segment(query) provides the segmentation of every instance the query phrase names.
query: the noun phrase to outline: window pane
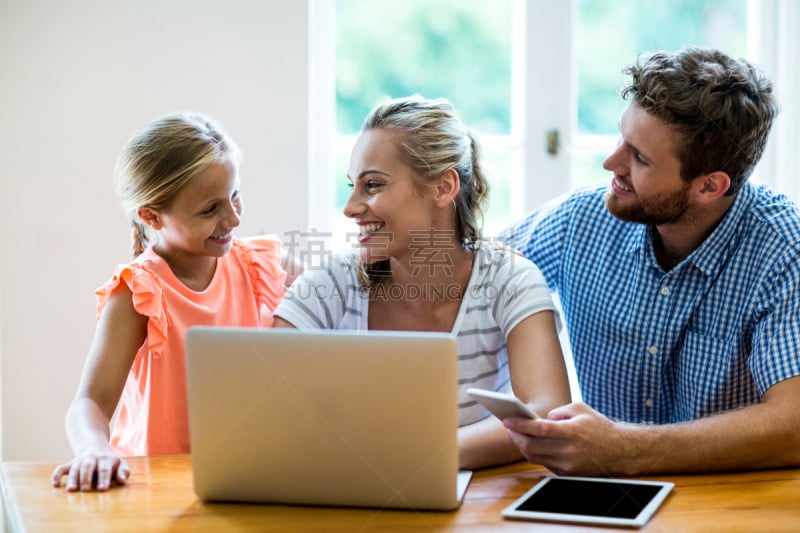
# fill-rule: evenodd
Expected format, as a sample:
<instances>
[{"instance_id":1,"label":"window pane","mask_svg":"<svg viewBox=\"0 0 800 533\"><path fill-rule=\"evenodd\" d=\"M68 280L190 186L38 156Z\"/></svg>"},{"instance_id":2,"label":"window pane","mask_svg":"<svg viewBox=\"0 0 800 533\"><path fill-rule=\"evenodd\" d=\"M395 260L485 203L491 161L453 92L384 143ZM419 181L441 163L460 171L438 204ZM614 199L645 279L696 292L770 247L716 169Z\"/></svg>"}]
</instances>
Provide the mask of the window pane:
<instances>
[{"instance_id":1,"label":"window pane","mask_svg":"<svg viewBox=\"0 0 800 533\"><path fill-rule=\"evenodd\" d=\"M578 133L616 135L619 116L626 103L619 98L619 88L626 78L620 73L624 66L634 63L639 54L662 50L676 51L687 45L707 46L718 48L735 57L744 57L746 53L747 13L747 0L580 0L576 40L578 63Z\"/></svg>"},{"instance_id":2,"label":"window pane","mask_svg":"<svg viewBox=\"0 0 800 533\"><path fill-rule=\"evenodd\" d=\"M573 186L580 187L591 185L597 183L608 183L610 179L611 174L602 167L603 162L610 152L604 150L600 153L591 151L576 152L573 156L573 162L572 169L576 178L573 182ZM614 147L614 141L612 141L610 146Z\"/></svg>"},{"instance_id":3,"label":"window pane","mask_svg":"<svg viewBox=\"0 0 800 533\"><path fill-rule=\"evenodd\" d=\"M494 147L488 151L484 139L508 139L511 131L511 92L512 0L409 0L396 4L375 0L337 0L336 27L336 125L338 141L336 151L336 226L351 225L340 214L350 190L346 186L346 172L350 150L365 117L374 106L389 99L416 94L429 98L445 97L453 103L465 124L475 131L484 148L484 161L490 181L490 202L485 219L486 232L506 222L505 217L509 210L512 157L510 150Z\"/></svg>"},{"instance_id":4,"label":"window pane","mask_svg":"<svg viewBox=\"0 0 800 533\"><path fill-rule=\"evenodd\" d=\"M484 142L482 148L482 159L484 170L490 185L488 202L484 216L484 225L483 236L488 239L494 239L505 228L518 218L512 208L512 192L511 188L513 168L513 155L511 147L494 145L488 145Z\"/></svg>"},{"instance_id":5,"label":"window pane","mask_svg":"<svg viewBox=\"0 0 800 533\"><path fill-rule=\"evenodd\" d=\"M420 94L427 98L446 97L455 105L464 121L472 128L484 134L506 134L510 133L511 60L511 0L405 0L399 4L373 0L337 0L336 51L337 130L340 135L357 133L366 115L376 104L391 98Z\"/></svg>"}]
</instances>

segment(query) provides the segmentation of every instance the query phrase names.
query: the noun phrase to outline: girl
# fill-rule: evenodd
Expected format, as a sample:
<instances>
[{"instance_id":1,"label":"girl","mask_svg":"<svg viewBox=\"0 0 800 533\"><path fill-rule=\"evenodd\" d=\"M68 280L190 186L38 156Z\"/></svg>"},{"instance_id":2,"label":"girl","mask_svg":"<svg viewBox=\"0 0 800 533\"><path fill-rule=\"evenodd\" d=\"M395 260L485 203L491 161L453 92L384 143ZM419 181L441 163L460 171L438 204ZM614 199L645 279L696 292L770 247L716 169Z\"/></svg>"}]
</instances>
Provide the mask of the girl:
<instances>
[{"instance_id":1,"label":"girl","mask_svg":"<svg viewBox=\"0 0 800 533\"><path fill-rule=\"evenodd\" d=\"M378 106L367 118L351 155L349 178L353 190L343 212L358 224L358 252L335 257L329 268L309 271L297 280L275 312L278 327L378 330L443 331L455 336L459 347L459 443L461 468L475 468L514 461L522 457L499 420L491 416L465 393L470 386L502 391L509 388L541 414L570 401L568 381L557 334L552 300L540 271L530 262L508 250L482 242L479 222L488 187L481 165L477 143L447 100L404 98Z\"/></svg>"},{"instance_id":2,"label":"girl","mask_svg":"<svg viewBox=\"0 0 800 533\"><path fill-rule=\"evenodd\" d=\"M184 334L193 325L258 326L272 319L262 308L272 311L282 296L286 277L277 240L239 241L233 236L242 212L238 167L240 158L237 147L217 125L203 115L179 113L157 118L134 135L120 154L117 167L116 186L123 205L132 220L134 261L118 267L112 279L96 291L98 302L98 324L75 399L67 412L66 430L75 458L53 470L52 482L57 487L65 474L67 491L91 490L95 477L97 490L107 490L112 480L124 485L131 472L122 456L189 453L188 420L184 360ZM119 402L119 411L112 435L108 426Z\"/></svg>"}]
</instances>

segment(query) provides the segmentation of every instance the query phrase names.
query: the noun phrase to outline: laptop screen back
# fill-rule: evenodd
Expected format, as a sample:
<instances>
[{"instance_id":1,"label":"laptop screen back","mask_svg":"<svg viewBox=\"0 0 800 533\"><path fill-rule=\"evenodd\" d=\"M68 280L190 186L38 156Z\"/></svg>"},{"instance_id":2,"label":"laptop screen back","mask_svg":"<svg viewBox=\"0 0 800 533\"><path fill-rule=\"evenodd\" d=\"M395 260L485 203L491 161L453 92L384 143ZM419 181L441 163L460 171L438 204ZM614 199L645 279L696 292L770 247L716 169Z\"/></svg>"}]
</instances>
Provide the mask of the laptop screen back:
<instances>
[{"instance_id":1,"label":"laptop screen back","mask_svg":"<svg viewBox=\"0 0 800 533\"><path fill-rule=\"evenodd\" d=\"M186 341L191 446L195 491L200 499L211 500L424 509L452 509L460 504L455 490L458 464L457 441L457 358L455 341L446 334L423 333L272 330L215 328L192 328Z\"/></svg>"}]
</instances>

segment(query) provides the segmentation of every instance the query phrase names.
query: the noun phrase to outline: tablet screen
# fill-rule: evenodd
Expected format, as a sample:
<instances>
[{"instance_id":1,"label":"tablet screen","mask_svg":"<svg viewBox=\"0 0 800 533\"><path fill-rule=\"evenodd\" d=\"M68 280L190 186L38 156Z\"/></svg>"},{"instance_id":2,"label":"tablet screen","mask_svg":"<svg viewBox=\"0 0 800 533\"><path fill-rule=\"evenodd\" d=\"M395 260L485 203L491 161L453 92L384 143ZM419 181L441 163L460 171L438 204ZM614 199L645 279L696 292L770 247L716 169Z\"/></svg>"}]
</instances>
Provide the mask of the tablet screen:
<instances>
[{"instance_id":1,"label":"tablet screen","mask_svg":"<svg viewBox=\"0 0 800 533\"><path fill-rule=\"evenodd\" d=\"M673 487L670 482L629 480L598 478L547 477L505 510L502 515L508 518L534 519L630 526L644 525Z\"/></svg>"}]
</instances>

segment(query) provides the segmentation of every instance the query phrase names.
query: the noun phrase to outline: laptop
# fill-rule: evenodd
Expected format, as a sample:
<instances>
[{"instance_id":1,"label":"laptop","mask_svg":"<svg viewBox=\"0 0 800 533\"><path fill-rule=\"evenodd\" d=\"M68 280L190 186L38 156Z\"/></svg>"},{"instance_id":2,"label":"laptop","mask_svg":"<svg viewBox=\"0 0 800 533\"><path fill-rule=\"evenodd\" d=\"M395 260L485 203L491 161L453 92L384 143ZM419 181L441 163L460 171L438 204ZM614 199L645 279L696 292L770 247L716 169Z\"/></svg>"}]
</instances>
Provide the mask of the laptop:
<instances>
[{"instance_id":1,"label":"laptop","mask_svg":"<svg viewBox=\"0 0 800 533\"><path fill-rule=\"evenodd\" d=\"M190 433L194 489L200 500L427 510L451 510L459 507L472 473L458 471L457 424L457 354L455 340L443 333L312 331L278 329L194 327L187 332L186 345Z\"/></svg>"}]
</instances>

